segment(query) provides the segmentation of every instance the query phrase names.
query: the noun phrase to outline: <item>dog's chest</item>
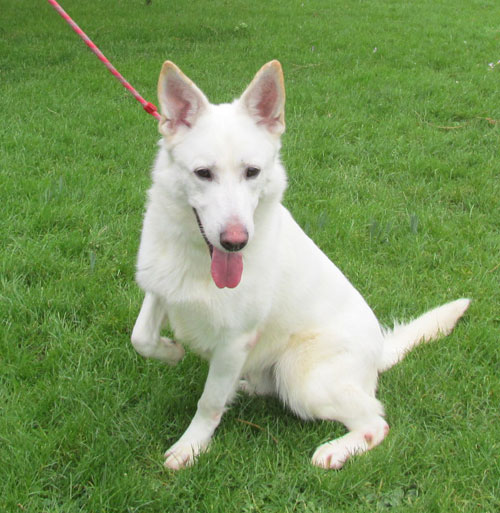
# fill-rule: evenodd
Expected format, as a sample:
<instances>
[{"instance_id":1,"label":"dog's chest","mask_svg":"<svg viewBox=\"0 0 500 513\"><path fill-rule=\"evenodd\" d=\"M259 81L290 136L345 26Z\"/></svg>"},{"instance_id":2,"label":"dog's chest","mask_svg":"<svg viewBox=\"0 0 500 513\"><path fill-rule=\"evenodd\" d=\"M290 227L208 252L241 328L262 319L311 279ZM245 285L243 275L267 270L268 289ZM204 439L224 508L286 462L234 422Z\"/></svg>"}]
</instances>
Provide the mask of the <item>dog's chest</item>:
<instances>
[{"instance_id":1,"label":"dog's chest","mask_svg":"<svg viewBox=\"0 0 500 513\"><path fill-rule=\"evenodd\" d=\"M174 332L176 339L188 345L194 350L204 356L208 356L219 343L228 343L236 336L254 331L263 321L266 315L265 307L254 296L235 294L225 294L218 291L217 295L185 302L174 302L167 305L169 323Z\"/></svg>"}]
</instances>

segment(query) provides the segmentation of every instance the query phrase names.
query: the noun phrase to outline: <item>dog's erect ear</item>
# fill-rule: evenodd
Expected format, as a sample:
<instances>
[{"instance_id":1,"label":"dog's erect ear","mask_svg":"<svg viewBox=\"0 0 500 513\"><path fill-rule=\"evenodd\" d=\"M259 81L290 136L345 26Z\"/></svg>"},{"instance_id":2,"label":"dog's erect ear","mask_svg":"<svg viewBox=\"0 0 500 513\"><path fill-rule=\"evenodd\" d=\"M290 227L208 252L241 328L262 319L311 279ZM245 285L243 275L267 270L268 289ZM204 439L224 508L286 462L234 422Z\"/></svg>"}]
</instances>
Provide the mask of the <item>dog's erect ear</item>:
<instances>
[{"instance_id":1,"label":"dog's erect ear","mask_svg":"<svg viewBox=\"0 0 500 513\"><path fill-rule=\"evenodd\" d=\"M256 75L241 97L240 101L249 114L260 125L264 125L272 134L281 135L285 129L284 111L285 99L284 79L281 65L278 60L273 60L262 67Z\"/></svg>"},{"instance_id":2,"label":"dog's erect ear","mask_svg":"<svg viewBox=\"0 0 500 513\"><path fill-rule=\"evenodd\" d=\"M208 100L198 87L171 61L167 61L163 64L158 83L158 97L161 108L162 115L159 125L159 129L162 134L166 136L171 136L177 132L181 127L190 128L208 104Z\"/></svg>"}]
</instances>

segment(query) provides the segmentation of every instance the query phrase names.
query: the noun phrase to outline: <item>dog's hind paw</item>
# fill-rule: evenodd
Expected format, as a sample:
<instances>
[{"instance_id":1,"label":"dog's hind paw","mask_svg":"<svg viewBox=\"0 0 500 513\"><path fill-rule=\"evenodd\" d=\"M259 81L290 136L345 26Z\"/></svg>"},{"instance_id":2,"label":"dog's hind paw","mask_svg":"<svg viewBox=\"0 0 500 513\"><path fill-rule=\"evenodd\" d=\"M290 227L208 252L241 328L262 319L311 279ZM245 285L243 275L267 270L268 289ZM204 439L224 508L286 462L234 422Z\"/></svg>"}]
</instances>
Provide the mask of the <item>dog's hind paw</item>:
<instances>
[{"instance_id":1,"label":"dog's hind paw","mask_svg":"<svg viewBox=\"0 0 500 513\"><path fill-rule=\"evenodd\" d=\"M269 396L277 394L275 381L271 373L268 371L253 375L245 376L239 381L238 390L252 396Z\"/></svg>"},{"instance_id":2,"label":"dog's hind paw","mask_svg":"<svg viewBox=\"0 0 500 513\"><path fill-rule=\"evenodd\" d=\"M246 379L240 379L238 387L238 391L240 391L252 396L257 394L256 393L256 388L255 386L250 384Z\"/></svg>"},{"instance_id":3,"label":"dog's hind paw","mask_svg":"<svg viewBox=\"0 0 500 513\"><path fill-rule=\"evenodd\" d=\"M317 448L312 458L313 465L327 469L340 469L351 456L363 453L371 449L382 442L389 430L389 425L381 418L379 422L362 430L352 431L341 437L326 443Z\"/></svg>"},{"instance_id":4,"label":"dog's hind paw","mask_svg":"<svg viewBox=\"0 0 500 513\"><path fill-rule=\"evenodd\" d=\"M329 442L317 448L313 456L312 461L313 465L326 469L340 469L344 464L356 451L343 446L344 445L335 442ZM358 451L362 453L362 450Z\"/></svg>"}]
</instances>

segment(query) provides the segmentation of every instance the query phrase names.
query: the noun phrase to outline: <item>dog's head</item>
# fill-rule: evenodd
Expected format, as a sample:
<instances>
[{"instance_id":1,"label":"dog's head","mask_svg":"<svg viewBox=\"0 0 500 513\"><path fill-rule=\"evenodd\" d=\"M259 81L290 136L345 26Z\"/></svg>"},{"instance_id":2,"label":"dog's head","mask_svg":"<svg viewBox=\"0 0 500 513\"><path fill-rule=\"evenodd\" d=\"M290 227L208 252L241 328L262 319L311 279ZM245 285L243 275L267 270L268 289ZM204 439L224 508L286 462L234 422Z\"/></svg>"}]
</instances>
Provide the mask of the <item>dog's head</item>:
<instances>
[{"instance_id":1,"label":"dog's head","mask_svg":"<svg viewBox=\"0 0 500 513\"><path fill-rule=\"evenodd\" d=\"M169 154L171 167L177 175L176 180L199 225L201 233L209 246L212 257L211 274L217 286L234 288L239 284L243 270L242 251L253 239L255 228L254 222L256 210L270 199L280 198L286 186L284 171L279 162L280 136L285 131L284 111L285 95L282 69L279 61L272 61L263 66L239 99L230 104L211 105L202 91L171 62L165 61L158 82L158 93L162 115L159 127Z\"/></svg>"}]
</instances>

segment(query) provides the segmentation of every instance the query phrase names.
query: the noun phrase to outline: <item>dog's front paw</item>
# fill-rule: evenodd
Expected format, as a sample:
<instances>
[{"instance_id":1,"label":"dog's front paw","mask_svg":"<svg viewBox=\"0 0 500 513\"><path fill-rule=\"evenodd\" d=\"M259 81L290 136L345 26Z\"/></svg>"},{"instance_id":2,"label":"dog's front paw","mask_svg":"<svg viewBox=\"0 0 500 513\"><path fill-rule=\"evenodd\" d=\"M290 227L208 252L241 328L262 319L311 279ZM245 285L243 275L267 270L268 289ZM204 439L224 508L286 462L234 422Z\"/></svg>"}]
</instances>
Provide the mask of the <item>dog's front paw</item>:
<instances>
[{"instance_id":1,"label":"dog's front paw","mask_svg":"<svg viewBox=\"0 0 500 513\"><path fill-rule=\"evenodd\" d=\"M180 440L167 450L164 456L165 458L164 467L174 470L178 470L190 466L194 464L198 455L207 449L209 442L203 443L195 443L183 442Z\"/></svg>"},{"instance_id":2,"label":"dog's front paw","mask_svg":"<svg viewBox=\"0 0 500 513\"><path fill-rule=\"evenodd\" d=\"M185 351L182 345L175 341L165 337L160 337L160 341L161 347L160 352L161 356L161 360L170 365L175 365L185 356Z\"/></svg>"}]
</instances>

